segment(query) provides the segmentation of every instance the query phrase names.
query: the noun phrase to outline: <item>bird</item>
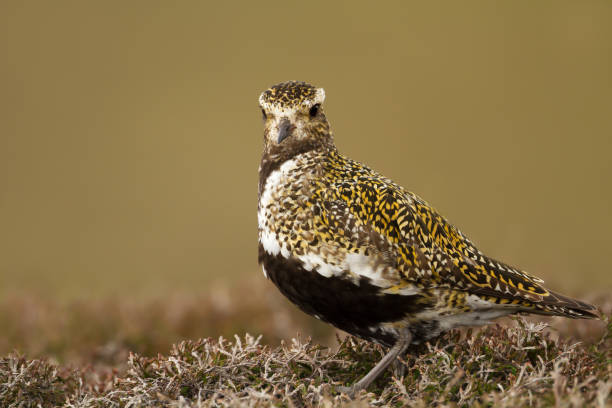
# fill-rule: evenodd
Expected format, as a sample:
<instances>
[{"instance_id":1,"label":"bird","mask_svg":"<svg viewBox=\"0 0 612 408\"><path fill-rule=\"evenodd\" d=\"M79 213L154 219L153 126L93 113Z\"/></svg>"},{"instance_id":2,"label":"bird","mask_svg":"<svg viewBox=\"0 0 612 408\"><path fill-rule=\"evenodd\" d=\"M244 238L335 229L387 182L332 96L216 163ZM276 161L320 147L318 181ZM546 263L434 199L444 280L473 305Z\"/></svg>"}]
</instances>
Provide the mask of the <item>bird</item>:
<instances>
[{"instance_id":1,"label":"bird","mask_svg":"<svg viewBox=\"0 0 612 408\"><path fill-rule=\"evenodd\" d=\"M261 93L259 100L264 125L263 152L259 168L258 199L258 260L265 276L293 303L303 311L350 334L388 348L388 352L366 375L350 387L338 387L350 397L367 387L412 345L421 344L454 327L488 325L494 319L511 314L530 314L560 316L572 318L599 318L596 306L554 292L544 287L542 280L526 272L485 255L461 232L424 200L368 167L341 154L336 147L332 130L324 112L325 90L304 82L288 81L273 86Z\"/></svg>"}]
</instances>

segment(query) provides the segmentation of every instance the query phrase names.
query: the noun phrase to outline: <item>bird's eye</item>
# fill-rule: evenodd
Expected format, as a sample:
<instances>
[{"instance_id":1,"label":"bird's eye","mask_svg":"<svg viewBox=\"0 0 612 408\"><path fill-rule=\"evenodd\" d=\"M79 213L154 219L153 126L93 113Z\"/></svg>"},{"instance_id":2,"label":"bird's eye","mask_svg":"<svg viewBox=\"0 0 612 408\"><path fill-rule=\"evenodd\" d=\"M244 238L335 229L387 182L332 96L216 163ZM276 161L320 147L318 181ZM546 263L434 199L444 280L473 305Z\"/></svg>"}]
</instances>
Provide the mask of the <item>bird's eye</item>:
<instances>
[{"instance_id":1,"label":"bird's eye","mask_svg":"<svg viewBox=\"0 0 612 408\"><path fill-rule=\"evenodd\" d=\"M313 117L317 115L319 111L320 107L320 104L315 104L310 108L309 113L310 117Z\"/></svg>"},{"instance_id":2,"label":"bird's eye","mask_svg":"<svg viewBox=\"0 0 612 408\"><path fill-rule=\"evenodd\" d=\"M267 116L265 111L263 108L261 109L262 115L263 120L266 120L267 118Z\"/></svg>"}]
</instances>

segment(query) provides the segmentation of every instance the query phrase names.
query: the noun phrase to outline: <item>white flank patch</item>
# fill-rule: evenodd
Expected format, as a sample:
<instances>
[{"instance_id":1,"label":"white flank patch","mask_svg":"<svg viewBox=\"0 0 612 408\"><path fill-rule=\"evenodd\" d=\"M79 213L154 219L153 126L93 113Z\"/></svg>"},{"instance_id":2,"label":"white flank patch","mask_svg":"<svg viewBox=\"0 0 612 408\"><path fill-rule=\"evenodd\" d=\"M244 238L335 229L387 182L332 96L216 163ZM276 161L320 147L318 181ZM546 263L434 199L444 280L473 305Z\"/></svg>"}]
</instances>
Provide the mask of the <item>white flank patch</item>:
<instances>
[{"instance_id":1,"label":"white flank patch","mask_svg":"<svg viewBox=\"0 0 612 408\"><path fill-rule=\"evenodd\" d=\"M334 276L338 275L342 273L342 269L340 266L334 265L328 263L320 256L316 254L307 254L297 257L303 264L305 270L311 271L315 271L321 275L328 278Z\"/></svg>"},{"instance_id":2,"label":"white flank patch","mask_svg":"<svg viewBox=\"0 0 612 408\"><path fill-rule=\"evenodd\" d=\"M351 273L360 277L365 277L370 279L372 284L382 287L388 286L391 284L387 280L382 278L382 267L374 268L370 257L362 254L356 254L352 253L347 255L344 262L345 264L345 269L349 270Z\"/></svg>"},{"instance_id":3,"label":"white flank patch","mask_svg":"<svg viewBox=\"0 0 612 408\"><path fill-rule=\"evenodd\" d=\"M266 279L268 278L267 271L266 271L264 266L262 264L262 270L263 274Z\"/></svg>"},{"instance_id":4,"label":"white flank patch","mask_svg":"<svg viewBox=\"0 0 612 408\"><path fill-rule=\"evenodd\" d=\"M318 254L311 253L295 257L303 263L304 269L311 271L315 271L326 278L343 275L347 270L355 277L365 277L371 279L370 283L378 286L385 287L391 285L388 281L382 278L381 271L373 268L369 257L361 254L348 254L342 263L337 265L331 264ZM406 288L408 293L411 289Z\"/></svg>"},{"instance_id":5,"label":"white flank patch","mask_svg":"<svg viewBox=\"0 0 612 408\"><path fill-rule=\"evenodd\" d=\"M351 253L346 256L345 261L348 270L352 273L361 276L376 280L380 278L380 273L377 273L375 269L372 268L369 257L365 255L357 253Z\"/></svg>"}]
</instances>

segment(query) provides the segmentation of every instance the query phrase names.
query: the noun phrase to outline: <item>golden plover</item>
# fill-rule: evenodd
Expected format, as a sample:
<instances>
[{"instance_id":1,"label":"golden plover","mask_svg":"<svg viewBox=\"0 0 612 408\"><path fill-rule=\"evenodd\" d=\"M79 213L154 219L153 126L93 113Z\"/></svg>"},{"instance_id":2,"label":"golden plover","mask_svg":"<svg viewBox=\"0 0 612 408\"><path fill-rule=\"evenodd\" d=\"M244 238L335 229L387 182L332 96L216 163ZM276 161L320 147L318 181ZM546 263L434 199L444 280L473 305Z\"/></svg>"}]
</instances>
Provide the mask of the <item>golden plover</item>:
<instances>
[{"instance_id":1,"label":"golden plover","mask_svg":"<svg viewBox=\"0 0 612 408\"><path fill-rule=\"evenodd\" d=\"M340 154L334 143L331 129L323 110L324 90L302 82L291 81L278 84L263 92L259 99L264 121L264 149L259 171L258 226L259 260L265 274L287 298L307 313L353 335L391 347L390 351L367 375L346 391L351 394L366 387L412 344L421 343L455 327L487 324L493 319L510 314L527 313L583 318L597 318L597 309L591 305L553 292L542 286L542 280L525 272L486 256L464 235L422 199L367 167Z\"/></svg>"}]
</instances>

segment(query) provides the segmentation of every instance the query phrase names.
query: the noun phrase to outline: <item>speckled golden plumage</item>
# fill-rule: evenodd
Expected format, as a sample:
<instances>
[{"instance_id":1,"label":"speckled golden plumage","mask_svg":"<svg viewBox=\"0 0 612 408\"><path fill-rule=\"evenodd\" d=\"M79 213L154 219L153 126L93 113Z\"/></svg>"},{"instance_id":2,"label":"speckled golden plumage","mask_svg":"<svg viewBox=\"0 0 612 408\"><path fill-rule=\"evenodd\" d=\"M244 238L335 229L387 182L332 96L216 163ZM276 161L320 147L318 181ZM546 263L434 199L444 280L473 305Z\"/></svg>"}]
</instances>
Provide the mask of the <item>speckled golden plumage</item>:
<instances>
[{"instance_id":1,"label":"speckled golden plumage","mask_svg":"<svg viewBox=\"0 0 612 408\"><path fill-rule=\"evenodd\" d=\"M300 165L310 184L305 191L297 171L294 187L298 185L304 195L289 195L294 201L285 200L278 211L284 213L283 220L275 225L291 253L301 254L311 251L325 254L327 262L339 264L338 257L347 253L361 253L376 259L390 269L385 276L392 285L383 289L390 293L405 287L456 289L475 294L487 301L502 305L509 304L545 313L579 316L592 310L580 302L575 302L555 294L544 288L540 279L488 257L481 252L457 229L419 197L376 173L367 167L344 157L335 150L307 153ZM470 310L459 303L462 311Z\"/></svg>"},{"instance_id":2,"label":"speckled golden plumage","mask_svg":"<svg viewBox=\"0 0 612 408\"><path fill-rule=\"evenodd\" d=\"M542 286L542 280L484 255L472 242L422 199L365 166L341 155L336 149L328 122L321 107L325 92L308 84L297 82L286 82L273 87L263 93L259 100L265 116L264 151L260 168L258 219L259 223L260 261L266 274L287 297L307 312L353 334L389 345L424 341L452 327L485 323L494 318L508 314L524 312L582 318L596 317L597 311L592 305L551 292Z\"/></svg>"}]
</instances>

